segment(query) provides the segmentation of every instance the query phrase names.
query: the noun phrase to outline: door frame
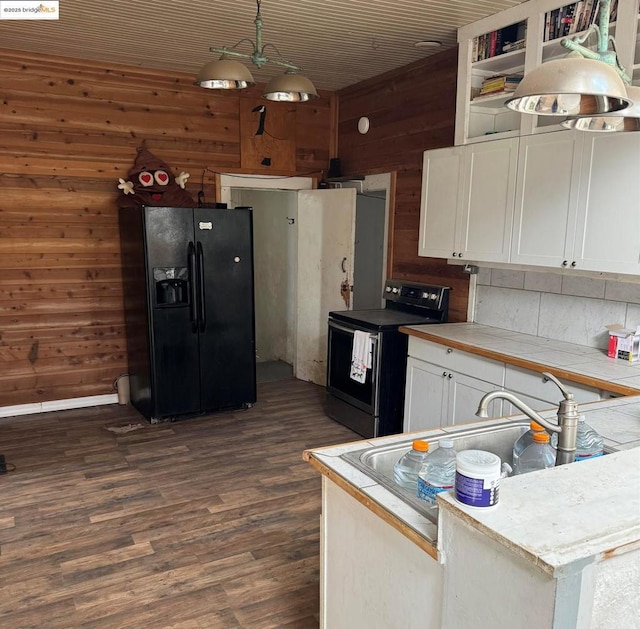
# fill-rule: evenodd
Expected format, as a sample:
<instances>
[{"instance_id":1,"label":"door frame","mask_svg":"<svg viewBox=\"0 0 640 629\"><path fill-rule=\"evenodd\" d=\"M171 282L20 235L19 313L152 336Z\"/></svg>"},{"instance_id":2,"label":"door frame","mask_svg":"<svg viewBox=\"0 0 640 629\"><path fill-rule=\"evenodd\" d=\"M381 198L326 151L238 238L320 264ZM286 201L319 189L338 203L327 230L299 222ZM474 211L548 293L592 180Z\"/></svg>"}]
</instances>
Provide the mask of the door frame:
<instances>
[{"instance_id":1,"label":"door frame","mask_svg":"<svg viewBox=\"0 0 640 629\"><path fill-rule=\"evenodd\" d=\"M314 178L308 177L281 177L269 175L245 175L219 174L220 181L217 187L219 191L218 198L219 202L230 204L231 200L231 188L247 188L265 190L289 190L293 191L304 190L310 190L316 188Z\"/></svg>"},{"instance_id":2,"label":"door frame","mask_svg":"<svg viewBox=\"0 0 640 629\"><path fill-rule=\"evenodd\" d=\"M246 188L265 191L272 190L286 190L291 191L312 190L317 188L317 179L313 177L280 176L268 175L220 173L216 175L216 201L230 205L232 188ZM359 189L361 193L379 191L385 191L385 224L383 248L383 271L382 284L390 277L390 262L393 256L389 249L390 236L393 230L392 217L393 196L395 192L395 172L390 172L366 175L363 181L356 180L342 182L338 187L351 187Z\"/></svg>"}]
</instances>

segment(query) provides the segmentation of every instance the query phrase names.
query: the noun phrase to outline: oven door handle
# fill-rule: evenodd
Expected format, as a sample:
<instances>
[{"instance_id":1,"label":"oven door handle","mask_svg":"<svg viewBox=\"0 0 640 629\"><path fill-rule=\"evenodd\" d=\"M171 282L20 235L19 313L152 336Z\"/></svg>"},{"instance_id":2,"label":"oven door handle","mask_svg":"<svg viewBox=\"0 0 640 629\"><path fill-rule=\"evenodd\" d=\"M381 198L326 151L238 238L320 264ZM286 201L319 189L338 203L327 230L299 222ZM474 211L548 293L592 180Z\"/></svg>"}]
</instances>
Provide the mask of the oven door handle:
<instances>
[{"instance_id":1,"label":"oven door handle","mask_svg":"<svg viewBox=\"0 0 640 629\"><path fill-rule=\"evenodd\" d=\"M352 334L357 330L357 328L353 328L341 325L333 321L329 321L329 326L336 329ZM374 341L378 339L378 333L370 333L369 336Z\"/></svg>"}]
</instances>

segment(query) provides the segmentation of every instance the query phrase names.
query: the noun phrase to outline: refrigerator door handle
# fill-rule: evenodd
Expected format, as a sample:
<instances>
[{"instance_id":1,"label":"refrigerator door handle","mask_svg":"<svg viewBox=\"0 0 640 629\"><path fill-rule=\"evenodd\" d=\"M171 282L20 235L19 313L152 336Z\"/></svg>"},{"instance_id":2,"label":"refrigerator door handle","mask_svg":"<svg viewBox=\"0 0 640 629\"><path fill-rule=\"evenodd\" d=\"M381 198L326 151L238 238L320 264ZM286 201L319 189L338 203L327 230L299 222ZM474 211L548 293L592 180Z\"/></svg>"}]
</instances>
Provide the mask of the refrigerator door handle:
<instances>
[{"instance_id":1,"label":"refrigerator door handle","mask_svg":"<svg viewBox=\"0 0 640 629\"><path fill-rule=\"evenodd\" d=\"M188 244L188 261L189 283L190 288L189 303L190 319L192 326L192 332L196 333L198 329L198 323L197 306L198 294L196 286L198 280L197 276L196 255L194 243L190 241Z\"/></svg>"},{"instance_id":2,"label":"refrigerator door handle","mask_svg":"<svg viewBox=\"0 0 640 629\"><path fill-rule=\"evenodd\" d=\"M197 242L196 248L197 256L198 282L198 286L199 298L198 302L199 308L198 312L199 328L200 332L204 332L206 327L206 314L205 295L204 258L203 250L201 242Z\"/></svg>"}]
</instances>

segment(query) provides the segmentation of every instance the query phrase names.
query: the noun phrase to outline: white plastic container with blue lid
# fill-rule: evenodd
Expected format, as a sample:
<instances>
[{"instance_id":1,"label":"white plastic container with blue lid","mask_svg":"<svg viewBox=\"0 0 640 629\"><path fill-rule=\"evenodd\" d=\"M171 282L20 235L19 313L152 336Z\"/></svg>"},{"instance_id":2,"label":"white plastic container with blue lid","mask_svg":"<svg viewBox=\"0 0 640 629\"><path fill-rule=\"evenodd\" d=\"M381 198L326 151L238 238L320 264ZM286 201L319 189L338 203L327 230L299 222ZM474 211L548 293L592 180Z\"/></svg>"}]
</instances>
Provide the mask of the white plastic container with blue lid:
<instances>
[{"instance_id":1,"label":"white plastic container with blue lid","mask_svg":"<svg viewBox=\"0 0 640 629\"><path fill-rule=\"evenodd\" d=\"M494 508L498 505L500 480L503 476L500 457L490 452L479 450L465 450L457 453L456 464L455 498L459 502L468 507L481 509L486 511Z\"/></svg>"}]
</instances>

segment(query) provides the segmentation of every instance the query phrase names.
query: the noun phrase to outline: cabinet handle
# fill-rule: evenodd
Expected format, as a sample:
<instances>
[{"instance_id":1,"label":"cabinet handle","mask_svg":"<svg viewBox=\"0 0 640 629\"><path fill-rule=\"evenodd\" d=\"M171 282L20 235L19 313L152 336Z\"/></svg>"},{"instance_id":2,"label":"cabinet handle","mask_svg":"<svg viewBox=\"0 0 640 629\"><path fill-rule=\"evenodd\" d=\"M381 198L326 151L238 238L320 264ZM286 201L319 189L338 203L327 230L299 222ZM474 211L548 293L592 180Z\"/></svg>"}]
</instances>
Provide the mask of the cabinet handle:
<instances>
[{"instance_id":1,"label":"cabinet handle","mask_svg":"<svg viewBox=\"0 0 640 629\"><path fill-rule=\"evenodd\" d=\"M461 258L463 257L463 253L461 251L459 254L458 252L458 257Z\"/></svg>"},{"instance_id":2,"label":"cabinet handle","mask_svg":"<svg viewBox=\"0 0 640 629\"><path fill-rule=\"evenodd\" d=\"M562 262L562 266L566 267L568 265L568 261L566 260L565 260Z\"/></svg>"},{"instance_id":3,"label":"cabinet handle","mask_svg":"<svg viewBox=\"0 0 640 629\"><path fill-rule=\"evenodd\" d=\"M457 256L457 253L454 251L452 255L454 258Z\"/></svg>"},{"instance_id":4,"label":"cabinet handle","mask_svg":"<svg viewBox=\"0 0 640 629\"><path fill-rule=\"evenodd\" d=\"M453 376L450 372L448 375L449 380L450 378L451 380Z\"/></svg>"},{"instance_id":5,"label":"cabinet handle","mask_svg":"<svg viewBox=\"0 0 640 629\"><path fill-rule=\"evenodd\" d=\"M442 375L444 377L446 377L447 376L447 372L443 372Z\"/></svg>"},{"instance_id":6,"label":"cabinet handle","mask_svg":"<svg viewBox=\"0 0 640 629\"><path fill-rule=\"evenodd\" d=\"M447 354L451 354L453 351L453 349L451 348L447 348Z\"/></svg>"},{"instance_id":7,"label":"cabinet handle","mask_svg":"<svg viewBox=\"0 0 640 629\"><path fill-rule=\"evenodd\" d=\"M576 261L572 261L571 263L571 267L576 267L576 263L577 265Z\"/></svg>"}]
</instances>

